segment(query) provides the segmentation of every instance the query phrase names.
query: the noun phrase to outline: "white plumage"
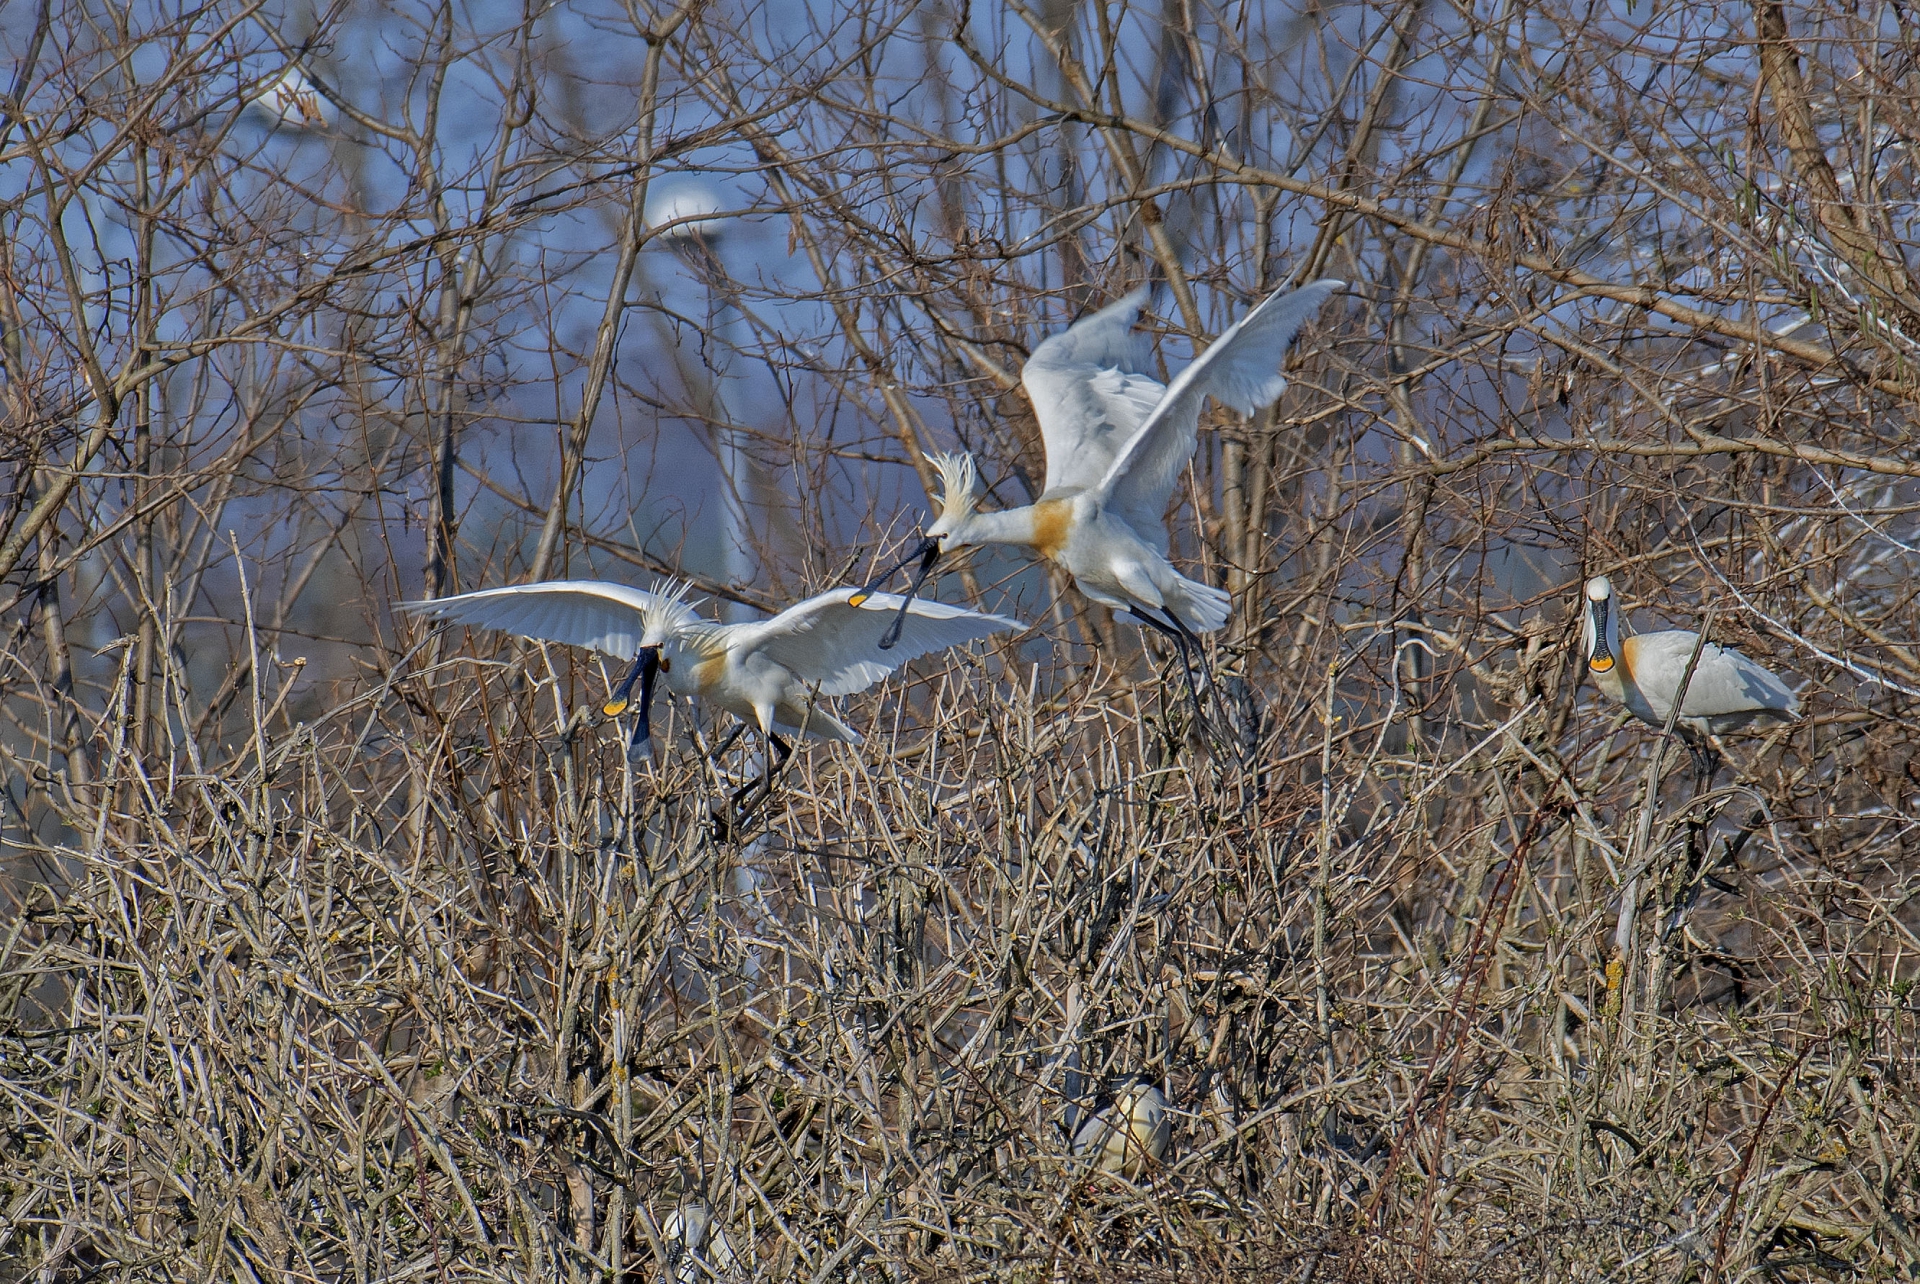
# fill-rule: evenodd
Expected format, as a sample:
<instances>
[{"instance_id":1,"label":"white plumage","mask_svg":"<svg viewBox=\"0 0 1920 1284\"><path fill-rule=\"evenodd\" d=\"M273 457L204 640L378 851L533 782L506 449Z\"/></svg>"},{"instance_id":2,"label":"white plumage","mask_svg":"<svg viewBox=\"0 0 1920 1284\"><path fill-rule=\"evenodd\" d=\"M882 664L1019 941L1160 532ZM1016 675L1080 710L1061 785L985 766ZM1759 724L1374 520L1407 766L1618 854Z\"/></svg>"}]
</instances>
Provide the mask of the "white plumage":
<instances>
[{"instance_id":1,"label":"white plumage","mask_svg":"<svg viewBox=\"0 0 1920 1284\"><path fill-rule=\"evenodd\" d=\"M1015 620L930 601L910 602L893 594L873 594L853 606L854 591L842 587L811 597L764 621L722 624L704 619L685 602L690 585L651 591L600 581L547 581L406 604L405 608L434 618L588 648L634 664L607 707L610 716L624 711L634 681L642 680L631 758L644 757L648 733L648 711L655 666L673 691L708 702L756 726L771 740L782 731L857 744L859 736L816 701L865 689L914 657L1026 626ZM878 643L904 607L905 623L898 647L883 650Z\"/></svg>"},{"instance_id":2,"label":"white plumage","mask_svg":"<svg viewBox=\"0 0 1920 1284\"><path fill-rule=\"evenodd\" d=\"M1008 543L1027 547L1068 571L1087 597L1180 636L1219 629L1228 619L1229 601L1222 589L1182 576L1169 561L1165 515L1176 481L1195 449L1199 414L1209 395L1247 414L1275 401L1287 386L1280 369L1287 348L1301 327L1344 282L1323 279L1294 291L1272 295L1223 333L1165 387L1149 373L1132 331L1149 294L1140 289L1038 345L1021 373L1043 435L1047 459L1046 490L1031 506L989 513L977 510L973 494L975 468L970 456L934 458L943 486L939 517L926 530L926 567L941 553L972 544Z\"/></svg>"},{"instance_id":3,"label":"white plumage","mask_svg":"<svg viewBox=\"0 0 1920 1284\"><path fill-rule=\"evenodd\" d=\"M267 85L247 106L271 125L305 129L325 129L331 124L326 100L297 64L290 64L278 78Z\"/></svg>"},{"instance_id":4,"label":"white plumage","mask_svg":"<svg viewBox=\"0 0 1920 1284\"><path fill-rule=\"evenodd\" d=\"M1137 1079L1120 1087L1112 1100L1097 1108L1076 1131L1072 1141L1072 1154L1096 1172L1115 1174L1136 1182L1150 1166L1163 1159L1171 1139L1170 1105L1163 1091L1149 1080Z\"/></svg>"},{"instance_id":5,"label":"white plumage","mask_svg":"<svg viewBox=\"0 0 1920 1284\"><path fill-rule=\"evenodd\" d=\"M1664 729L1699 637L1692 631L1669 630L1620 638L1611 580L1601 575L1586 582L1584 633L1589 673L1600 690L1650 726ZM1687 683L1675 725L1695 751L1696 767L1710 775L1711 758L1706 755L1705 738L1748 727L1759 721L1790 721L1798 715L1799 699L1780 677L1739 652L1708 642L1700 646L1692 677Z\"/></svg>"},{"instance_id":6,"label":"white plumage","mask_svg":"<svg viewBox=\"0 0 1920 1284\"><path fill-rule=\"evenodd\" d=\"M676 1284L699 1284L703 1280L725 1278L735 1273L740 1264L724 1227L718 1224L711 1208L703 1199L692 1199L666 1216L662 1223L661 1237L668 1254L668 1278Z\"/></svg>"}]
</instances>

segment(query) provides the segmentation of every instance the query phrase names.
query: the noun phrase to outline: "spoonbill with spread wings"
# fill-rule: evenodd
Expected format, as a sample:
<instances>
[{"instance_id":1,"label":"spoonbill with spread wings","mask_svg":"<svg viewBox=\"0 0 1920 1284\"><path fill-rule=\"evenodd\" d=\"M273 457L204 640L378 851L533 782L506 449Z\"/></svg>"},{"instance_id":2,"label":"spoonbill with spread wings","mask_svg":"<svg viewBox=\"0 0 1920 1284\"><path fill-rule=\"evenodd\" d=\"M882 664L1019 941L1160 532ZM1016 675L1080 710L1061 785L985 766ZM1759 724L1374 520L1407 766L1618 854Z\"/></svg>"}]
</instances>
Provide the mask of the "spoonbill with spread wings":
<instances>
[{"instance_id":1,"label":"spoonbill with spread wings","mask_svg":"<svg viewBox=\"0 0 1920 1284\"><path fill-rule=\"evenodd\" d=\"M1150 292L1145 286L1038 345L1021 374L1042 431L1047 463L1043 494L1031 505L994 512L979 511L975 500L976 466L970 454L929 457L941 480L940 512L917 549L850 600L860 604L898 570L919 559L905 598L910 602L940 557L960 547L989 543L1019 544L1068 571L1085 595L1173 638L1192 682L1190 649L1202 633L1220 629L1229 617L1229 594L1178 572L1170 560L1165 515L1178 476L1196 449L1199 412L1209 395L1246 414L1275 401L1288 385L1279 370L1286 350L1299 330L1345 282L1327 279L1266 298L1164 386L1148 372L1133 331Z\"/></svg>"},{"instance_id":2,"label":"spoonbill with spread wings","mask_svg":"<svg viewBox=\"0 0 1920 1284\"><path fill-rule=\"evenodd\" d=\"M406 609L438 619L596 650L632 664L603 709L610 718L634 707L635 719L627 757L637 763L650 753L649 707L657 674L665 674L669 689L724 709L743 721L717 752L722 752L750 721L783 763L791 751L778 732L801 733L816 738L857 744L862 737L820 704L820 699L863 691L914 657L1026 626L1015 620L930 601L836 589L806 599L763 621L723 624L704 619L685 601L691 586L682 582L651 591L600 581L547 581L406 604ZM766 787L770 793L775 765L772 752L766 756ZM898 646L881 649L882 636L897 631Z\"/></svg>"}]
</instances>

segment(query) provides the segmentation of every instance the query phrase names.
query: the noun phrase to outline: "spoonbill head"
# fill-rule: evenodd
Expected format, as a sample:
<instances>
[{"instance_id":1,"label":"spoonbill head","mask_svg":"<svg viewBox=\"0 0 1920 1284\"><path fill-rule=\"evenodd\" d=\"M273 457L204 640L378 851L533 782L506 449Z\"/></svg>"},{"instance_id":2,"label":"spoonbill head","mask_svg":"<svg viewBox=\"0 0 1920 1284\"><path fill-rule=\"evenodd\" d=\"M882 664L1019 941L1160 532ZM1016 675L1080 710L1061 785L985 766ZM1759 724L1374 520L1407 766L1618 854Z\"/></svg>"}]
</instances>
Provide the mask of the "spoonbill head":
<instances>
[{"instance_id":1,"label":"spoonbill head","mask_svg":"<svg viewBox=\"0 0 1920 1284\"><path fill-rule=\"evenodd\" d=\"M911 658L1025 626L1015 620L930 601L909 602L894 594L857 595L842 587L807 599L764 621L724 624L705 619L686 602L691 587L682 581L651 591L602 581L547 581L406 604L406 609L437 619L509 632L528 638L585 647L633 663L603 708L609 717L634 709L636 723L627 756L635 762L649 753L649 708L656 680L662 676L670 690L718 707L755 726L784 757L781 731L856 744L861 736L821 705L820 700L865 690ZM895 625L896 612L906 621L897 646L884 650L877 644Z\"/></svg>"},{"instance_id":2,"label":"spoonbill head","mask_svg":"<svg viewBox=\"0 0 1920 1284\"><path fill-rule=\"evenodd\" d=\"M926 458L940 479L941 494L936 502L938 517L925 528L925 540L943 554L962 547L987 542L987 533L974 519L979 515L976 491L978 480L977 466L971 454L960 453L951 455L933 455Z\"/></svg>"},{"instance_id":3,"label":"spoonbill head","mask_svg":"<svg viewBox=\"0 0 1920 1284\"><path fill-rule=\"evenodd\" d=\"M1617 602L1611 580L1603 574L1586 581L1583 627L1588 672L1600 690L1648 725L1663 729L1678 697L1681 705L1674 724L1695 751L1697 769L1710 760L1701 758L1707 737L1744 729L1758 722L1790 721L1799 715L1799 699L1779 676L1737 651L1709 642L1699 645L1699 656L1683 696L1680 691L1699 637L1694 631L1670 630L1620 637Z\"/></svg>"}]
</instances>

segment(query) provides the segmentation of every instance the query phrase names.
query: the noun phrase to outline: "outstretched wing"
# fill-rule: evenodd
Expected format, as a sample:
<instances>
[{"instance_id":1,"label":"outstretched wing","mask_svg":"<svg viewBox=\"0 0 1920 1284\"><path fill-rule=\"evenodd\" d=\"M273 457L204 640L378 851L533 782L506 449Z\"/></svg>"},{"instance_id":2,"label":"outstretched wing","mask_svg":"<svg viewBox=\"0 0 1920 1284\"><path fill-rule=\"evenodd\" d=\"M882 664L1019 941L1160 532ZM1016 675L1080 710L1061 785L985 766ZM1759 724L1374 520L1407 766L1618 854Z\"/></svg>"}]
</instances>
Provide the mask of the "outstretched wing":
<instances>
[{"instance_id":1,"label":"outstretched wing","mask_svg":"<svg viewBox=\"0 0 1920 1284\"><path fill-rule=\"evenodd\" d=\"M1145 536L1160 530L1174 483L1196 447L1198 416L1205 398L1209 395L1246 414L1276 401L1287 385L1280 371L1286 350L1301 328L1345 282L1325 278L1290 292L1271 295L1228 329L1173 380L1148 419L1120 451L1099 484L1105 488L1111 505Z\"/></svg>"},{"instance_id":2,"label":"outstretched wing","mask_svg":"<svg viewBox=\"0 0 1920 1284\"><path fill-rule=\"evenodd\" d=\"M1116 454L1144 426L1166 389L1145 371L1144 354L1133 329L1150 293L1144 286L1038 345L1022 370L1022 380L1039 421L1046 452L1045 491L1094 486L1105 476Z\"/></svg>"},{"instance_id":3,"label":"outstretched wing","mask_svg":"<svg viewBox=\"0 0 1920 1284\"><path fill-rule=\"evenodd\" d=\"M659 595L625 585L594 581L550 581L478 591L457 596L401 604L401 609L450 622L510 632L528 638L561 643L597 650L622 660L631 659L639 649L644 631L643 613L659 601Z\"/></svg>"},{"instance_id":4,"label":"outstretched wing","mask_svg":"<svg viewBox=\"0 0 1920 1284\"><path fill-rule=\"evenodd\" d=\"M903 603L899 594L873 593L856 608L848 602L856 589L838 588L803 601L762 623L736 626L733 647L758 651L776 661L809 686L818 683L822 696L841 696L867 688L912 658L1002 632L1026 628L1019 621L916 598L909 607L899 641L887 650L878 646Z\"/></svg>"}]
</instances>

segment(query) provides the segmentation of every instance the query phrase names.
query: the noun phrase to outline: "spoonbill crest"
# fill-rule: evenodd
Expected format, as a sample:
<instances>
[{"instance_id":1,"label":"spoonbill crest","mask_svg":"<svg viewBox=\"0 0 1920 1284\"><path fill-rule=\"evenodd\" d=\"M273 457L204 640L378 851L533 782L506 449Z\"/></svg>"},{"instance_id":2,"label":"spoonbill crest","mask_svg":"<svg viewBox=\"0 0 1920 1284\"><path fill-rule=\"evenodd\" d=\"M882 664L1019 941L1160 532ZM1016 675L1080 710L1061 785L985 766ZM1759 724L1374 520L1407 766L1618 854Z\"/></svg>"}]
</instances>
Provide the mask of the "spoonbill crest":
<instances>
[{"instance_id":1,"label":"spoonbill crest","mask_svg":"<svg viewBox=\"0 0 1920 1284\"><path fill-rule=\"evenodd\" d=\"M1611 579L1599 575L1586 582L1584 634L1589 673L1600 690L1648 725L1664 729L1699 639L1694 631L1668 630L1621 638ZM1690 749L1699 779L1709 780L1718 766L1708 738L1765 721L1789 721L1798 716L1799 699L1780 677L1741 653L1707 642L1700 646L1691 680L1687 682L1675 728Z\"/></svg>"},{"instance_id":2,"label":"spoonbill crest","mask_svg":"<svg viewBox=\"0 0 1920 1284\"><path fill-rule=\"evenodd\" d=\"M1043 494L1028 507L982 512L975 501L976 467L970 455L931 456L942 487L938 515L913 553L867 585L857 601L915 559L920 560L905 597L910 601L941 556L965 546L998 542L1023 546L1067 571L1085 595L1171 637L1178 646L1191 684L1191 648L1200 634L1221 628L1229 618L1229 596L1220 589L1180 574L1170 561L1165 515L1178 476L1196 449L1199 412L1209 395L1246 414L1276 401L1288 384L1279 371L1285 351L1299 330L1345 282L1327 279L1268 297L1224 332L1166 386L1150 374L1133 332L1150 291L1144 286L1038 345L1021 376L1040 424L1047 459Z\"/></svg>"},{"instance_id":3,"label":"spoonbill crest","mask_svg":"<svg viewBox=\"0 0 1920 1284\"><path fill-rule=\"evenodd\" d=\"M596 650L632 664L603 709L609 718L636 709L627 758L636 763L650 754L649 707L657 675L664 673L669 689L721 708L743 721L716 753L723 752L748 722L757 727L783 764L790 751L780 732L855 744L862 738L818 702L866 689L913 657L1024 627L1019 621L931 601L907 601L893 594L858 595L843 587L808 598L763 621L723 624L704 619L685 601L692 586L681 582L651 591L601 581L547 581L406 604L406 609L438 619ZM905 612L898 646L884 650L877 644L895 625L894 612ZM770 792L775 763L766 756L766 786Z\"/></svg>"}]
</instances>

